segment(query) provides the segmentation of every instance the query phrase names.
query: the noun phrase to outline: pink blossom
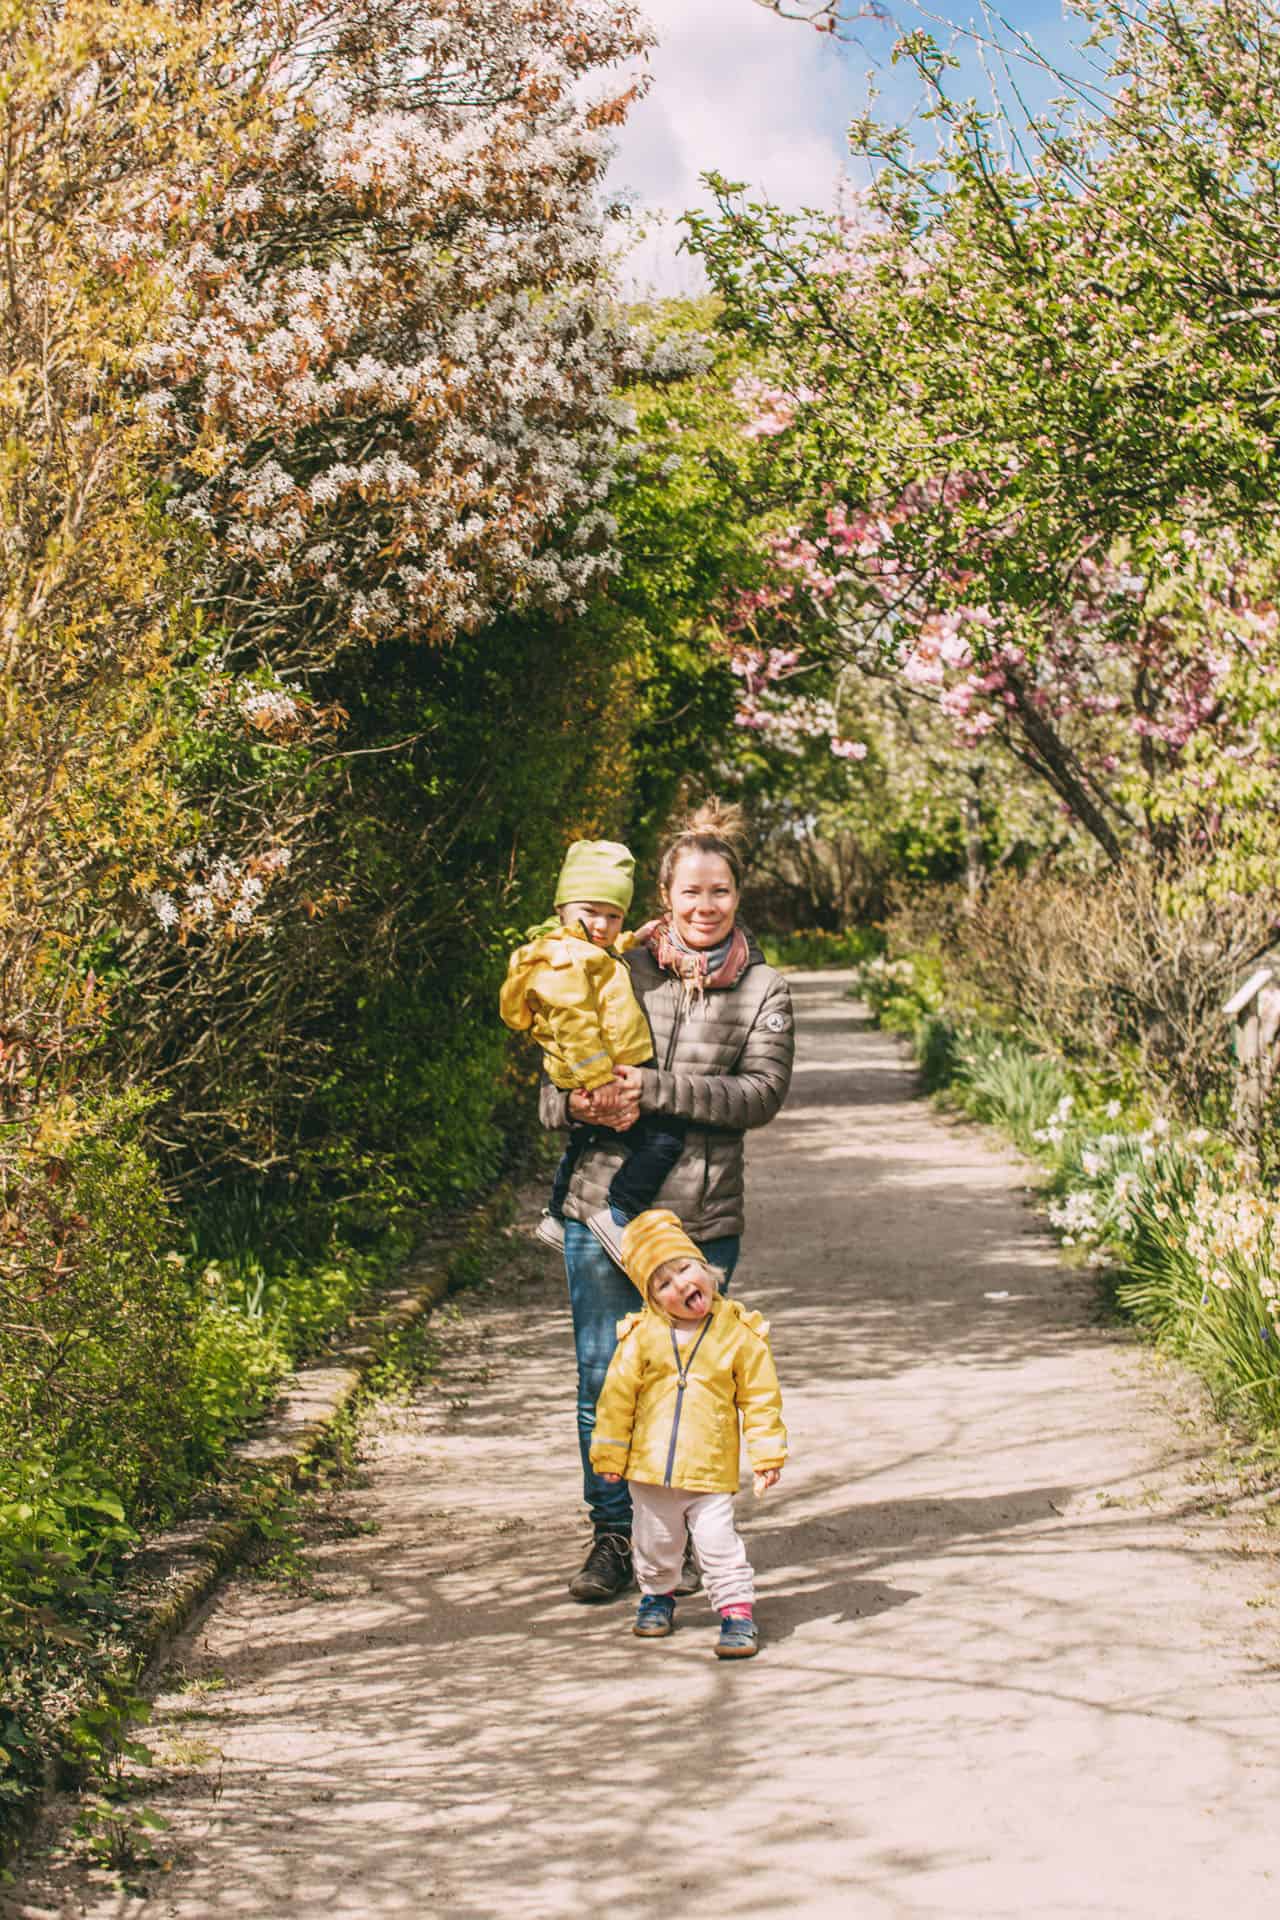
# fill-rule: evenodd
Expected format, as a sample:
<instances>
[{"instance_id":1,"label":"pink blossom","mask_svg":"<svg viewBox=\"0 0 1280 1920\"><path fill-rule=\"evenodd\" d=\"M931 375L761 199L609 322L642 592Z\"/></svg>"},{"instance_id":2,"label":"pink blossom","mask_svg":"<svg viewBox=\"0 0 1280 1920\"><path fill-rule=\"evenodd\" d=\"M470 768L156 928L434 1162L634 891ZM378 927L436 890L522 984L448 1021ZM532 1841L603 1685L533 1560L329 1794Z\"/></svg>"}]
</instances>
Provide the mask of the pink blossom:
<instances>
[{"instance_id":1,"label":"pink blossom","mask_svg":"<svg viewBox=\"0 0 1280 1920\"><path fill-rule=\"evenodd\" d=\"M742 431L745 438L752 439L775 436L787 430L794 424L797 408L811 403L816 396L812 390L802 386L789 390L768 383L747 373L736 380L732 390L734 397L744 409L751 411L751 417Z\"/></svg>"},{"instance_id":2,"label":"pink blossom","mask_svg":"<svg viewBox=\"0 0 1280 1920\"><path fill-rule=\"evenodd\" d=\"M940 659L926 649L917 648L907 658L903 667L904 676L910 684L921 687L942 685L944 680L944 669Z\"/></svg>"}]
</instances>

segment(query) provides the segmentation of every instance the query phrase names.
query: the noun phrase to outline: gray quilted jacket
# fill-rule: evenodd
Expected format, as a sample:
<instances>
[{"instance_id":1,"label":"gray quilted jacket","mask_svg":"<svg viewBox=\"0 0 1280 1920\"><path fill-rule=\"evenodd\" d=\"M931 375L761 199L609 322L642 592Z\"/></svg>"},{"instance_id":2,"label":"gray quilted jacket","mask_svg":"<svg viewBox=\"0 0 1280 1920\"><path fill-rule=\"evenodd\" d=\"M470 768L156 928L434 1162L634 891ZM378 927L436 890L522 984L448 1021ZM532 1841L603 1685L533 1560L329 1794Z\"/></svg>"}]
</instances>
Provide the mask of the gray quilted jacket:
<instances>
[{"instance_id":1,"label":"gray quilted jacket","mask_svg":"<svg viewBox=\"0 0 1280 1920\"><path fill-rule=\"evenodd\" d=\"M682 982L659 969L647 947L626 954L636 995L647 1016L654 1039L656 1066L642 1069L641 1111L677 1115L690 1123L684 1152L660 1191L656 1203L673 1209L695 1241L742 1234L744 1222L744 1132L772 1121L787 1095L793 1065L794 1031L790 995L786 980L767 963L749 935L750 962L734 988L710 992L686 1008ZM580 1220L606 1204L607 1188L626 1151L603 1138L582 1152L565 1202L567 1216ZM541 1093L541 1119L549 1129L568 1126L567 1095L545 1081Z\"/></svg>"}]
</instances>

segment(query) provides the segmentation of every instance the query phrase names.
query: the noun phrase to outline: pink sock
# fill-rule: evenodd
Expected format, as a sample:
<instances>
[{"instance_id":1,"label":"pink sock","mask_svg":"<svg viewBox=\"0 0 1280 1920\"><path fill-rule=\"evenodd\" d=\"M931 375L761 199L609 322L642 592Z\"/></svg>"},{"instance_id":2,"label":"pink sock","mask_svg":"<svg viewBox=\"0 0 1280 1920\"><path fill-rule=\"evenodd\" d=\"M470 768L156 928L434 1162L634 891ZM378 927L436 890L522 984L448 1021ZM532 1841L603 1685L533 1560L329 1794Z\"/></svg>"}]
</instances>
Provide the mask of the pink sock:
<instances>
[{"instance_id":1,"label":"pink sock","mask_svg":"<svg viewBox=\"0 0 1280 1920\"><path fill-rule=\"evenodd\" d=\"M735 1617L753 1620L753 1603L733 1603L719 1611L722 1619L726 1619Z\"/></svg>"}]
</instances>

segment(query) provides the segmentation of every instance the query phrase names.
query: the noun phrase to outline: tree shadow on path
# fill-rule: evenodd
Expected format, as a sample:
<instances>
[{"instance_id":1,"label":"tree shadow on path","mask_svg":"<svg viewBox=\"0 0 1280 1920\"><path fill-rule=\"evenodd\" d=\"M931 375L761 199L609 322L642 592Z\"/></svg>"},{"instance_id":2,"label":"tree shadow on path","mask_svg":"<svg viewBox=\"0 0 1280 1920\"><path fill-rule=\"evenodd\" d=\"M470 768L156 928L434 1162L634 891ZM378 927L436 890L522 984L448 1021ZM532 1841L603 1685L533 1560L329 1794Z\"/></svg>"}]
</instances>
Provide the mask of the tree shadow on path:
<instances>
[{"instance_id":1,"label":"tree shadow on path","mask_svg":"<svg viewBox=\"0 0 1280 1920\"><path fill-rule=\"evenodd\" d=\"M1259 1807L1257 1770L1278 1763L1275 1686L1194 1644L1188 1611L1222 1557L1220 1540L1187 1531L1199 1496L1176 1487L1145 1503L1141 1475L1176 1476L1192 1447L1165 1422L1134 1438L1140 1395L1116 1381L1117 1335L1094 1324L1091 1284L1065 1269L1022 1200L1023 1170L972 1132L934 1124L893 1041L859 1029L837 980L797 977L800 1052L791 1103L749 1146L751 1221L734 1291L770 1316L794 1450L777 1493L739 1506L758 1578L763 1647L758 1662L716 1663L706 1598L681 1603L672 1639L642 1644L629 1634L633 1599L592 1610L569 1601L564 1580L581 1555L571 1339L561 1274L521 1262L470 1300L414 1410L384 1431L351 1511L377 1514L381 1533L318 1543L308 1557L323 1599L237 1586L184 1656L224 1674L227 1689L200 1709L226 1756L219 1798L198 1811L168 1804L184 1853L161 1898L141 1910L168 1920L313 1920L569 1920L584 1912L722 1920L838 1915L867 1920L1004 1920L1005 1915L1200 1918L1206 1886L1185 1808L1187 1770L1218 1815L1215 1875ZM1101 1899L1081 1862L1079 1833L1115 1861ZM161 1735L182 1708L170 1698L157 1718Z\"/></svg>"}]
</instances>

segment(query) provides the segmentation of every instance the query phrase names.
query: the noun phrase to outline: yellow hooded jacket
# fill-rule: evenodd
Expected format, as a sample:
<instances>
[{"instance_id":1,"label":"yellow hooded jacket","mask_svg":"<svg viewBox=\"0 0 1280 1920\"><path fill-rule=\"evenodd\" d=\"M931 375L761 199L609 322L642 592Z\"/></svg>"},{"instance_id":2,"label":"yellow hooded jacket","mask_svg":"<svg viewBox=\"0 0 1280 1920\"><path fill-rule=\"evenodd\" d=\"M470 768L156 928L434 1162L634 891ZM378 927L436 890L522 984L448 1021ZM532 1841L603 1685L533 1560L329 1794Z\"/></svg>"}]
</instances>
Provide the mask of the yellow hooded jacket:
<instances>
[{"instance_id":1,"label":"yellow hooded jacket","mask_svg":"<svg viewBox=\"0 0 1280 1920\"><path fill-rule=\"evenodd\" d=\"M593 1089L609 1083L615 1065L640 1065L653 1059L653 1042L648 1023L633 992L628 968L613 951L596 946L579 926L563 926L557 918L534 930L528 941L512 954L499 1001L502 1020L515 1031L529 1031L543 1052L547 1073L557 1089Z\"/></svg>"},{"instance_id":2,"label":"yellow hooded jacket","mask_svg":"<svg viewBox=\"0 0 1280 1920\"><path fill-rule=\"evenodd\" d=\"M781 1414L781 1394L768 1339L768 1321L733 1298L718 1297L692 1341L679 1347L671 1321L650 1305L618 1323L618 1343L598 1400L590 1460L597 1472L623 1473L628 1480L698 1492L737 1492L739 1485L739 1417L754 1471L781 1467L787 1453L787 1437Z\"/></svg>"}]
</instances>

